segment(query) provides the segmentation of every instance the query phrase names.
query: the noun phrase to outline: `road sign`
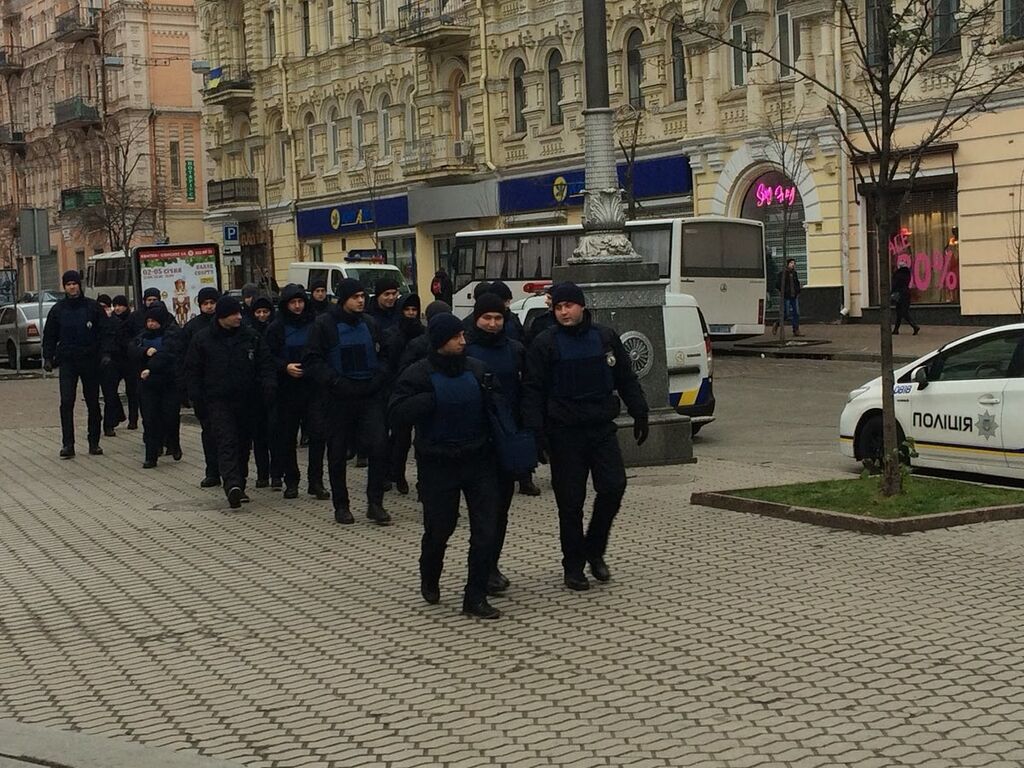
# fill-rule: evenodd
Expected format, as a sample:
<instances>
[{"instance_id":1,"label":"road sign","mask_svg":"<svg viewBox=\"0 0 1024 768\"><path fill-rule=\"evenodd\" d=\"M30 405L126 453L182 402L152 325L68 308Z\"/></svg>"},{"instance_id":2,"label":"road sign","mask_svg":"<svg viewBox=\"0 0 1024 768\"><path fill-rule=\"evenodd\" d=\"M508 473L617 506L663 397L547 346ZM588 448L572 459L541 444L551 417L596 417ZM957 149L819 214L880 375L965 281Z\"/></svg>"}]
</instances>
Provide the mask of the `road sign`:
<instances>
[{"instance_id":1,"label":"road sign","mask_svg":"<svg viewBox=\"0 0 1024 768\"><path fill-rule=\"evenodd\" d=\"M233 255L241 253L240 243L239 226L237 222L229 222L223 225L223 253L226 255Z\"/></svg>"}]
</instances>

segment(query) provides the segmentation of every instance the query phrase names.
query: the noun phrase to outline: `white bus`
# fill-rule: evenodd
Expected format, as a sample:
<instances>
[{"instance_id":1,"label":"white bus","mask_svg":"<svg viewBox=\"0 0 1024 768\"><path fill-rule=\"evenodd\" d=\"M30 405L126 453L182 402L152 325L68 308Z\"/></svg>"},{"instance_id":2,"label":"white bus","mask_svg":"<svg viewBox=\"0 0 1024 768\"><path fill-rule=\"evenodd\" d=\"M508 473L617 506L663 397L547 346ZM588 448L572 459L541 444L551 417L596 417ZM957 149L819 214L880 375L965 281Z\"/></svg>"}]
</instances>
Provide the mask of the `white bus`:
<instances>
[{"instance_id":1,"label":"white bus","mask_svg":"<svg viewBox=\"0 0 1024 768\"><path fill-rule=\"evenodd\" d=\"M125 294L131 303L133 298L133 289L130 285L131 279L128 263L124 251L114 251L97 254L89 257L86 268L84 291L88 297L93 298L103 294L113 297L120 294ZM129 283L127 295L125 293L126 283Z\"/></svg>"},{"instance_id":2,"label":"white bus","mask_svg":"<svg viewBox=\"0 0 1024 768\"><path fill-rule=\"evenodd\" d=\"M704 313L712 337L737 338L763 334L766 290L763 224L757 221L711 216L628 221L625 228L636 251L648 260L659 261L661 278L667 280L667 293L693 295ZM464 232L456 234L453 309L461 317L472 311L474 287L482 281L502 279L512 291L514 301L534 293L535 284L550 281L553 266L563 265L574 250L583 231L582 224Z\"/></svg>"}]
</instances>

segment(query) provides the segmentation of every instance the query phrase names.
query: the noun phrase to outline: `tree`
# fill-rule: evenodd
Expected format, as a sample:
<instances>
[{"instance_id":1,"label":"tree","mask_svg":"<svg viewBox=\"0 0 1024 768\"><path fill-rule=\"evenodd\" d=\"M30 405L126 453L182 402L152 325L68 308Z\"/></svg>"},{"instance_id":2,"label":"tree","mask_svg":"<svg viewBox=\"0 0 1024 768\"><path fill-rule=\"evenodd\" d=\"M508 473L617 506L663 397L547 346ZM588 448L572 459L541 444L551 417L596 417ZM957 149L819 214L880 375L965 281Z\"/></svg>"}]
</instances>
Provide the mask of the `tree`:
<instances>
[{"instance_id":1,"label":"tree","mask_svg":"<svg viewBox=\"0 0 1024 768\"><path fill-rule=\"evenodd\" d=\"M634 173L637 147L642 131L642 122L647 110L627 103L615 111L614 129L616 141L623 155L625 166L623 184L626 201L626 215L628 220L635 220L640 204L636 198L634 187L635 177Z\"/></svg>"},{"instance_id":2,"label":"tree","mask_svg":"<svg viewBox=\"0 0 1024 768\"><path fill-rule=\"evenodd\" d=\"M1019 316L1024 322L1024 171L1022 171L1019 182L1010 195L1013 200L1010 216L1010 224L1007 245L1009 260L1006 266L1006 272L1013 290Z\"/></svg>"},{"instance_id":3,"label":"tree","mask_svg":"<svg viewBox=\"0 0 1024 768\"><path fill-rule=\"evenodd\" d=\"M1017 83L1024 74L1024 62L1018 54L1001 55L1003 0L839 0L835 4L844 65L855 74L853 88L839 90L836 83L850 79L843 73L838 77L780 58L780 52L764 44L765 36L734 39L716 22L703 18L698 12L671 19L686 31L714 44L745 52L750 59L773 61L801 82L811 84L826 97L826 109L871 212L878 283L881 360L883 441L881 493L888 496L902 492L901 450L894 410L894 382L889 298L891 286L887 247L899 212L912 189L927 153L986 108L1006 86ZM936 85L936 97L925 97L920 88L925 75Z\"/></svg>"}]
</instances>

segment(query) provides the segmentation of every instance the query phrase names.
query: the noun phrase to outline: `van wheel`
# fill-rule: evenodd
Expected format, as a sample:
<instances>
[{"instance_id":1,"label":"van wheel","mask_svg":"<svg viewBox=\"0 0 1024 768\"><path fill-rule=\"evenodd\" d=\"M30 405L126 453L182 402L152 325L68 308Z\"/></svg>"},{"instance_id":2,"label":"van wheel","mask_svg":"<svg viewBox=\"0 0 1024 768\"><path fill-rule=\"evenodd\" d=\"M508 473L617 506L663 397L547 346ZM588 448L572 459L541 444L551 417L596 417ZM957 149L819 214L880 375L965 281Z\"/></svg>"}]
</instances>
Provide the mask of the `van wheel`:
<instances>
[{"instance_id":1,"label":"van wheel","mask_svg":"<svg viewBox=\"0 0 1024 768\"><path fill-rule=\"evenodd\" d=\"M855 454L859 460L869 459L880 464L884 453L884 441L883 418L881 413L875 413L866 420L860 430L855 448ZM897 423L897 442L900 460L901 464L910 465L909 449L905 444L906 438L902 429Z\"/></svg>"},{"instance_id":2,"label":"van wheel","mask_svg":"<svg viewBox=\"0 0 1024 768\"><path fill-rule=\"evenodd\" d=\"M6 346L6 350L8 366L12 370L17 368L18 360L18 351L14 341L9 339Z\"/></svg>"},{"instance_id":3,"label":"van wheel","mask_svg":"<svg viewBox=\"0 0 1024 768\"><path fill-rule=\"evenodd\" d=\"M696 437L700 431L703 426L703 423L697 423L691 422L691 436Z\"/></svg>"}]
</instances>

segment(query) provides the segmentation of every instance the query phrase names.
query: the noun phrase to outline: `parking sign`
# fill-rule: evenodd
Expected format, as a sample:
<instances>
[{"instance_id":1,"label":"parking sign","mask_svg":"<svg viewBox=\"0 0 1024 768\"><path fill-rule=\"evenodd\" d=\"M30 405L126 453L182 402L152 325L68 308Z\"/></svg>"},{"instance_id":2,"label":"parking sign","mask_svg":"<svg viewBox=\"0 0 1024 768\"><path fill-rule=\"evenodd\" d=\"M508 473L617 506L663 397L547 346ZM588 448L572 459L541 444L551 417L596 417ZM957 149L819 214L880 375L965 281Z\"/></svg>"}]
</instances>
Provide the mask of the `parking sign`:
<instances>
[{"instance_id":1,"label":"parking sign","mask_svg":"<svg viewBox=\"0 0 1024 768\"><path fill-rule=\"evenodd\" d=\"M223 225L223 253L226 255L239 254L241 251L240 247L239 226L237 222L230 222Z\"/></svg>"}]
</instances>

